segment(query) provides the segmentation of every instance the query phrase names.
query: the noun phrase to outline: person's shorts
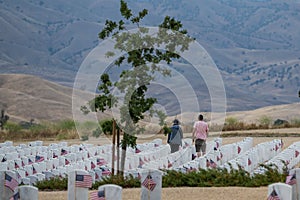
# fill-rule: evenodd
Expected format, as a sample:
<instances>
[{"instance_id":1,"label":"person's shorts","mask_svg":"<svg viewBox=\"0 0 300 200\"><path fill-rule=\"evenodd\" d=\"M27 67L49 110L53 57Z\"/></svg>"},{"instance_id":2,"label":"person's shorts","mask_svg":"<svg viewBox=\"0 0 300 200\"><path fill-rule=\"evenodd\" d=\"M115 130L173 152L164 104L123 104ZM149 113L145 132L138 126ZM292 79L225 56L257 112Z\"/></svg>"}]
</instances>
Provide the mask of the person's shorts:
<instances>
[{"instance_id":1,"label":"person's shorts","mask_svg":"<svg viewBox=\"0 0 300 200\"><path fill-rule=\"evenodd\" d=\"M201 152L205 152L206 150L206 141L201 139L196 139L195 144L196 152L200 152L201 149Z\"/></svg>"}]
</instances>

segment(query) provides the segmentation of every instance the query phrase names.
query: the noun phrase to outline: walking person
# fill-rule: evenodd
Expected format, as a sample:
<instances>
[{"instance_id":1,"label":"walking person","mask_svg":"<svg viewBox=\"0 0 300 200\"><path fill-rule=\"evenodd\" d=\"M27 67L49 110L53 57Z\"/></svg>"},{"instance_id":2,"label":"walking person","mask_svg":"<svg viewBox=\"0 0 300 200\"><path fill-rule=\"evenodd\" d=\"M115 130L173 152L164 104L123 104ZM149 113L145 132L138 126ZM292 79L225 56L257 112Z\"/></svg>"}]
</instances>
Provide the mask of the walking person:
<instances>
[{"instance_id":1,"label":"walking person","mask_svg":"<svg viewBox=\"0 0 300 200\"><path fill-rule=\"evenodd\" d=\"M168 139L167 142L170 146L171 150L171 153L173 153L179 150L180 145L182 144L183 134L181 127L179 125L179 121L180 120L176 119L173 121L173 125L170 127L171 131L168 135Z\"/></svg>"},{"instance_id":2,"label":"walking person","mask_svg":"<svg viewBox=\"0 0 300 200\"><path fill-rule=\"evenodd\" d=\"M197 156L199 157L205 154L206 152L206 140L208 136L208 132L209 130L208 125L207 123L203 121L203 116L201 113L198 117L198 121L195 122L193 128L192 134L193 144L195 141L195 145Z\"/></svg>"}]
</instances>

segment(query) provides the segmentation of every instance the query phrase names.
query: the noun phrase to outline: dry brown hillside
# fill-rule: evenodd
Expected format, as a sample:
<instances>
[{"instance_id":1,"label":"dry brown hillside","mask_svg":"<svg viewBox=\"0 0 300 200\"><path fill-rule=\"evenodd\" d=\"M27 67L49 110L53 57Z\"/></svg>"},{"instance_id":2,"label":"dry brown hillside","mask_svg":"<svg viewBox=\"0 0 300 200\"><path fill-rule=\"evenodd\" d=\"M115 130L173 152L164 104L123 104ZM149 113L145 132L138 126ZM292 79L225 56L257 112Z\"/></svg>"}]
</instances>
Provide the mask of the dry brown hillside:
<instances>
[{"instance_id":1,"label":"dry brown hillside","mask_svg":"<svg viewBox=\"0 0 300 200\"><path fill-rule=\"evenodd\" d=\"M5 107L8 114L12 119L18 121L23 120L28 121L33 118L38 121L43 120L48 120L52 121L72 118L72 88L66 87L40 78L35 76L15 74L0 74L0 108ZM226 113L226 117L233 117L246 122L256 122L263 115L269 116L275 120L279 118L288 120L295 119L300 119L300 103L289 104L266 107L254 110L237 112L230 112ZM190 123L197 118L198 112L193 113L186 113L177 116L183 123ZM211 121L212 116L218 118L218 114L211 115L211 113L203 113L207 121ZM83 95L86 99L92 99L87 94ZM167 121L171 121L175 117L170 117ZM214 121L219 121L218 119L214 119Z\"/></svg>"},{"instance_id":2,"label":"dry brown hillside","mask_svg":"<svg viewBox=\"0 0 300 200\"><path fill-rule=\"evenodd\" d=\"M35 76L26 75L6 74L0 76L0 104L4 107L8 114L11 118L18 121L21 120L29 121L30 119L41 120L57 120L70 118L72 117L71 108L71 102L72 89L42 79Z\"/></svg>"},{"instance_id":3,"label":"dry brown hillside","mask_svg":"<svg viewBox=\"0 0 300 200\"><path fill-rule=\"evenodd\" d=\"M28 75L4 74L0 74L0 107L3 108L4 107L11 120L18 121L30 121L30 119L34 119L37 121L52 121L68 119L72 119L72 95L73 89L68 87L63 86L40 78L35 76Z\"/></svg>"}]
</instances>

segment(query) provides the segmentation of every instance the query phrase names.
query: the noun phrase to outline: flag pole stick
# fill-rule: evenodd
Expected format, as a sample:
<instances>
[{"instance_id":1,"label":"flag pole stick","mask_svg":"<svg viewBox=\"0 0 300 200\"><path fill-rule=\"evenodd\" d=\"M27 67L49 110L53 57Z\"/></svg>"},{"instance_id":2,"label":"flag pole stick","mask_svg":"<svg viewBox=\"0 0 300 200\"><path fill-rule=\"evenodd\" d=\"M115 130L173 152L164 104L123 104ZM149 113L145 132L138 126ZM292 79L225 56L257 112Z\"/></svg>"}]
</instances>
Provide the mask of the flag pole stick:
<instances>
[{"instance_id":1,"label":"flag pole stick","mask_svg":"<svg viewBox=\"0 0 300 200\"><path fill-rule=\"evenodd\" d=\"M150 169L149 169L147 178L148 186L148 200L150 200L150 186L149 181L150 173Z\"/></svg>"}]
</instances>

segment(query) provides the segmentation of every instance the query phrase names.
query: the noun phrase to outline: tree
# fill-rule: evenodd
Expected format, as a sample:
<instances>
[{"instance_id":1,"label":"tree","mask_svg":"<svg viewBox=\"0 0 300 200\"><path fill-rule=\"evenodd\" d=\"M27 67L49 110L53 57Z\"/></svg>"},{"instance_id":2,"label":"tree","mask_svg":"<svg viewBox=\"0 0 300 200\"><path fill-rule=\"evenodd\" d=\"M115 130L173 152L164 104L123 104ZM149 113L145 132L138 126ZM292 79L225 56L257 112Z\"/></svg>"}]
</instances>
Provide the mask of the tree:
<instances>
[{"instance_id":1,"label":"tree","mask_svg":"<svg viewBox=\"0 0 300 200\"><path fill-rule=\"evenodd\" d=\"M99 38L103 40L110 37L116 41L114 48L124 53L124 54L116 59L113 65L115 67L123 67L119 80L113 82L107 73L102 74L100 78L100 84L98 88L100 94L89 102L89 108L95 112L99 111L103 112L116 106L122 100L122 104L119 109L120 113L120 118L117 122L123 133L123 137L121 143L122 150L121 165L121 173L124 169L126 150L127 146L136 147L136 139L135 135L143 132L143 128L139 126L139 121L143 119L147 115L152 116L155 114L162 118L166 118L163 114L153 109L153 105L157 102L156 98L146 96L147 91L150 84L155 78L155 74L159 73L166 77L171 75L170 71L160 65L162 63L169 64L175 59L179 59L180 55L175 51L184 51L188 49L189 45L194 39L187 37L187 31L182 28L182 23L168 16L164 18L163 22L159 25L157 34L153 34L149 32L149 28L141 27L141 20L149 13L145 8L136 15L128 7L126 1L120 0L120 12L123 19L117 22L109 20L106 20L105 26L99 34ZM124 95L122 99L116 97L111 91L116 88ZM126 27L132 27L133 24L137 29L129 31ZM106 56L114 56L115 52L107 52ZM86 112L87 107L82 107L82 111ZM129 64L130 69L126 68ZM159 124L163 125L162 120Z\"/></svg>"},{"instance_id":2,"label":"tree","mask_svg":"<svg viewBox=\"0 0 300 200\"><path fill-rule=\"evenodd\" d=\"M9 120L9 116L7 115L5 115L5 113L4 109L1 110L0 123L0 127L2 131L4 127L4 126L7 122Z\"/></svg>"}]
</instances>

